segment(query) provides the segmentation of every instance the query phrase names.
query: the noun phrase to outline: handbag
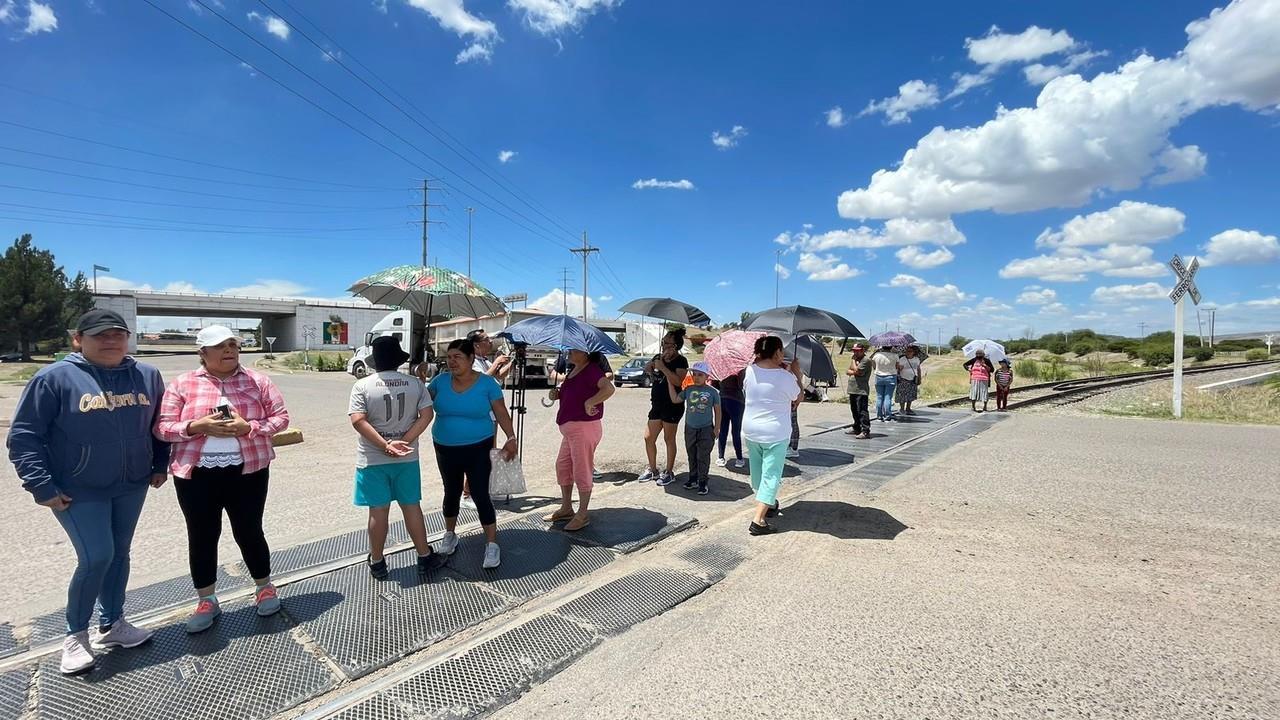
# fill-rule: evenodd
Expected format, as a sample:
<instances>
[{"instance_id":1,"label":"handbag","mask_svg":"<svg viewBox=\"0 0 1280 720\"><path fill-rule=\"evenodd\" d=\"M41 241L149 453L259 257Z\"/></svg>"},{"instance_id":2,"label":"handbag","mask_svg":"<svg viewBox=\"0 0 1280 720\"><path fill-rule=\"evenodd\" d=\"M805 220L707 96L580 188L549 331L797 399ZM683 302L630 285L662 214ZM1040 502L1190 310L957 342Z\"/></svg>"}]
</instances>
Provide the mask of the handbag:
<instances>
[{"instance_id":1,"label":"handbag","mask_svg":"<svg viewBox=\"0 0 1280 720\"><path fill-rule=\"evenodd\" d=\"M518 458L514 458L509 461L504 460L499 449L495 448L490 450L490 455L492 467L489 486L489 495L494 496L505 496L522 494L526 492L526 484L522 466Z\"/></svg>"}]
</instances>

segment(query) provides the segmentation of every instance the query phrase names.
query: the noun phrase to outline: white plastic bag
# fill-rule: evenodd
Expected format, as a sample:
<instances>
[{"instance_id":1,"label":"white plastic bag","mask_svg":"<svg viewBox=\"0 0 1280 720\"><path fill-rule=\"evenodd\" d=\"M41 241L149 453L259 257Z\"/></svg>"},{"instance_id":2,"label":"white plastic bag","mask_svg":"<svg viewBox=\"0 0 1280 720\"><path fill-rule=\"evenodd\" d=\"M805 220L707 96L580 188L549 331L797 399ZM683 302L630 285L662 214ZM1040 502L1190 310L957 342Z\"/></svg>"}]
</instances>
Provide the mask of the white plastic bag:
<instances>
[{"instance_id":1,"label":"white plastic bag","mask_svg":"<svg viewBox=\"0 0 1280 720\"><path fill-rule=\"evenodd\" d=\"M506 496L522 494L526 492L526 484L522 466L518 458L507 461L503 459L501 450L495 448L490 450L492 468L489 486L489 492L491 496Z\"/></svg>"}]
</instances>

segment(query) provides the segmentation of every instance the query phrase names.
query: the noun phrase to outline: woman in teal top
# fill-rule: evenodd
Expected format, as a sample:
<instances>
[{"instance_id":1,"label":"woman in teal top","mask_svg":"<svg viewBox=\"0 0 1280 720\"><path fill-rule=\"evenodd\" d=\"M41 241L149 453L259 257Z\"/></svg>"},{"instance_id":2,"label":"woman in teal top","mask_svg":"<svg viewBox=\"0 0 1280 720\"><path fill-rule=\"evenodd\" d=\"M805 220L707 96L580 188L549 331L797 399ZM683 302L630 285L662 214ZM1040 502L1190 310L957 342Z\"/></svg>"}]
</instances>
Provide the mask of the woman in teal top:
<instances>
[{"instance_id":1,"label":"woman in teal top","mask_svg":"<svg viewBox=\"0 0 1280 720\"><path fill-rule=\"evenodd\" d=\"M487 541L482 568L490 569L500 566L500 554L496 532L496 514L489 492L491 465L490 451L495 445L495 421L508 438L502 449L502 457L507 461L515 457L518 446L510 415L504 404L502 391L496 379L473 370L475 348L470 340L456 340L448 346L446 357L449 372L435 377L427 386L436 412L432 432L438 467L444 484L443 514L447 530L438 550L446 557L457 549L458 539L455 531L464 482L469 486Z\"/></svg>"}]
</instances>

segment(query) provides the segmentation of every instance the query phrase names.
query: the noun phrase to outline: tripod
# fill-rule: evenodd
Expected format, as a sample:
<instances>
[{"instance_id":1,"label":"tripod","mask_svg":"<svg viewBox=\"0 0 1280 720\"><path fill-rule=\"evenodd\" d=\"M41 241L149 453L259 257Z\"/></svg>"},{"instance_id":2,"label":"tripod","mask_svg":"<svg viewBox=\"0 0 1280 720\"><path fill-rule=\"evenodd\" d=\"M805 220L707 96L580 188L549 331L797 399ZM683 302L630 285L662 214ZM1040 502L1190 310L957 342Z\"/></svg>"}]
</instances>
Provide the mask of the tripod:
<instances>
[{"instance_id":1,"label":"tripod","mask_svg":"<svg viewBox=\"0 0 1280 720\"><path fill-rule=\"evenodd\" d=\"M517 342L514 346L514 356L512 370L511 398L509 407L518 440L518 457L522 458L524 434L523 428L526 411L525 403L526 387L527 344Z\"/></svg>"}]
</instances>

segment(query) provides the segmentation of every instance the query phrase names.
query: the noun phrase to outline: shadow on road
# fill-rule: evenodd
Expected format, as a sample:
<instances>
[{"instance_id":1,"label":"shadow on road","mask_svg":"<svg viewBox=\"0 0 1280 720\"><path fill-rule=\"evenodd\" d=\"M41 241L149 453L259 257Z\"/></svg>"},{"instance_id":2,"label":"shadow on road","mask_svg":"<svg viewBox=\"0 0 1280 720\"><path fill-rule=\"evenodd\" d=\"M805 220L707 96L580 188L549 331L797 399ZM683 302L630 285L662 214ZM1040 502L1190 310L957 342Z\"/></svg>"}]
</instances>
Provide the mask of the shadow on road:
<instances>
[{"instance_id":1,"label":"shadow on road","mask_svg":"<svg viewBox=\"0 0 1280 720\"><path fill-rule=\"evenodd\" d=\"M857 506L845 502L803 500L783 508L777 525L782 532L805 531L826 534L841 540L891 540L908 527L882 509Z\"/></svg>"}]
</instances>

